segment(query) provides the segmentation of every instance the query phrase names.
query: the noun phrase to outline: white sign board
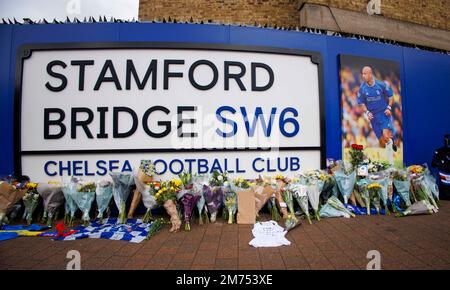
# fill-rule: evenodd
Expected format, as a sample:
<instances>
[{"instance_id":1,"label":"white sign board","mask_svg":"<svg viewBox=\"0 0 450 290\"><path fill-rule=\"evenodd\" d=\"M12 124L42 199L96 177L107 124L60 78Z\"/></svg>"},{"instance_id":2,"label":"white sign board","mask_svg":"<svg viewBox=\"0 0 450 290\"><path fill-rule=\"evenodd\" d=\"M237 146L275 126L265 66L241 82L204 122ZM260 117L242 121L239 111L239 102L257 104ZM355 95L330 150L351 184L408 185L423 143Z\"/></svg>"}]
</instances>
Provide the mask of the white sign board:
<instances>
[{"instance_id":1,"label":"white sign board","mask_svg":"<svg viewBox=\"0 0 450 290\"><path fill-rule=\"evenodd\" d=\"M311 55L250 49L244 50L221 48L167 47L148 45L148 47L76 48L69 49L61 48L31 49L31 55L23 59L21 66L20 107L20 167L22 172L36 180L56 179L60 176L81 175L94 178L110 171L131 170L139 165L141 158L158 161L157 169L166 177L176 174L180 168L206 174L204 162L208 163L209 170L218 169L249 178L279 172L286 175L309 169L320 168L323 149L321 142L321 118L319 64L312 61ZM273 148L269 153L261 149ZM266 160L263 167L259 159ZM285 158L289 165L284 169Z\"/></svg>"}]
</instances>

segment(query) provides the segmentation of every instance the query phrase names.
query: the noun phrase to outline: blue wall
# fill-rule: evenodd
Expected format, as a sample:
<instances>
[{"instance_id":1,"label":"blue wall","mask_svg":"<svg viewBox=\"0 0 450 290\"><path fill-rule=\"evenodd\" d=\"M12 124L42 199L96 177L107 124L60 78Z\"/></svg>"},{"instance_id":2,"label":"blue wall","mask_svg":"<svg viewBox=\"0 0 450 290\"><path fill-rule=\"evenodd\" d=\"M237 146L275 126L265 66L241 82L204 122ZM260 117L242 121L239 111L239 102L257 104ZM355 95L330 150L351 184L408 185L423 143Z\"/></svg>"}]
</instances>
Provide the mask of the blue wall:
<instances>
[{"instance_id":1,"label":"blue wall","mask_svg":"<svg viewBox=\"0 0 450 290\"><path fill-rule=\"evenodd\" d=\"M28 43L75 42L112 42L116 41L175 42L187 42L216 43L240 45L257 45L317 51L322 54L324 66L325 101L326 111L326 144L328 157L341 158L341 147L339 75L338 54L350 54L399 61L401 68L404 128L404 159L406 164L430 162L435 148L442 146L444 133L450 133L450 56L446 55L389 45L351 39L289 31L282 31L267 29L218 25L172 24L130 23L98 23L92 24L20 25L0 25L0 110L0 175L13 173L13 110L15 59L17 50L20 45Z\"/></svg>"}]
</instances>

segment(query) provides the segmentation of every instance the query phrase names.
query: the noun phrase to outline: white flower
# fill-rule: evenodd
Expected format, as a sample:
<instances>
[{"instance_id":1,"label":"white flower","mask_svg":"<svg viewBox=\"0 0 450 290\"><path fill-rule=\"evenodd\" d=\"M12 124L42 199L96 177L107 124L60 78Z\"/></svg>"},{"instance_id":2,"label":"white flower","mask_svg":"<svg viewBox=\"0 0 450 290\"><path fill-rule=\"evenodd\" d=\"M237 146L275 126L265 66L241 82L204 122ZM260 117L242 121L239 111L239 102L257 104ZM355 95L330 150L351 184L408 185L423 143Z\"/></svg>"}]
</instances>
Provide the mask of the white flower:
<instances>
[{"instance_id":1,"label":"white flower","mask_svg":"<svg viewBox=\"0 0 450 290\"><path fill-rule=\"evenodd\" d=\"M218 178L219 181L222 181L223 180L223 176L221 175L219 175Z\"/></svg>"}]
</instances>

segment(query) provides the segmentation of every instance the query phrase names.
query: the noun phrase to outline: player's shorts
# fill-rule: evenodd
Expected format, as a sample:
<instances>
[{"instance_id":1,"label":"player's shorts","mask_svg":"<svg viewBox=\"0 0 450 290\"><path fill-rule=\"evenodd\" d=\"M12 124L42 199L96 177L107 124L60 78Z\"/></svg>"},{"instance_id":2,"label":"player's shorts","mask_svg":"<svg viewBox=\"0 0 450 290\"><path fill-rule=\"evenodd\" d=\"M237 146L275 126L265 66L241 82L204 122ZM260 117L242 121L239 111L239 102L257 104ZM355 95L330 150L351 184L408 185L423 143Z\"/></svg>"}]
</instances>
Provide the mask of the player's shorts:
<instances>
[{"instance_id":1,"label":"player's shorts","mask_svg":"<svg viewBox=\"0 0 450 290\"><path fill-rule=\"evenodd\" d=\"M380 111L382 112L375 113L373 114L374 118L371 121L372 128L374 131L378 139L382 136L383 130L384 129L388 129L392 131L390 132L394 132L392 122L392 117L389 117L385 115L384 111Z\"/></svg>"}]
</instances>

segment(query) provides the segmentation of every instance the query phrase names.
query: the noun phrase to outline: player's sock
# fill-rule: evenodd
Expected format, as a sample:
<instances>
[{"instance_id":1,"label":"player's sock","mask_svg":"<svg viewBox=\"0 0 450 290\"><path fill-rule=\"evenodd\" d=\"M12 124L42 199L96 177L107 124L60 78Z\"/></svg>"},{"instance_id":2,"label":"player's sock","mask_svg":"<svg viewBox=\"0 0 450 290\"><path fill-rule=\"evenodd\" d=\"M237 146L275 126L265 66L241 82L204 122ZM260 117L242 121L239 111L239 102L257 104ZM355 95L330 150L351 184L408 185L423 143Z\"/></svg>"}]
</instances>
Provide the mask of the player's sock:
<instances>
[{"instance_id":1,"label":"player's sock","mask_svg":"<svg viewBox=\"0 0 450 290\"><path fill-rule=\"evenodd\" d=\"M390 140L387 144L386 142L386 151L388 160L392 167L393 165L394 167L394 151L395 151L393 147L394 147L394 143L391 138Z\"/></svg>"},{"instance_id":2,"label":"player's sock","mask_svg":"<svg viewBox=\"0 0 450 290\"><path fill-rule=\"evenodd\" d=\"M391 138L386 144L386 146L391 146L392 144L392 150L395 152L397 152L397 147L393 139Z\"/></svg>"}]
</instances>

